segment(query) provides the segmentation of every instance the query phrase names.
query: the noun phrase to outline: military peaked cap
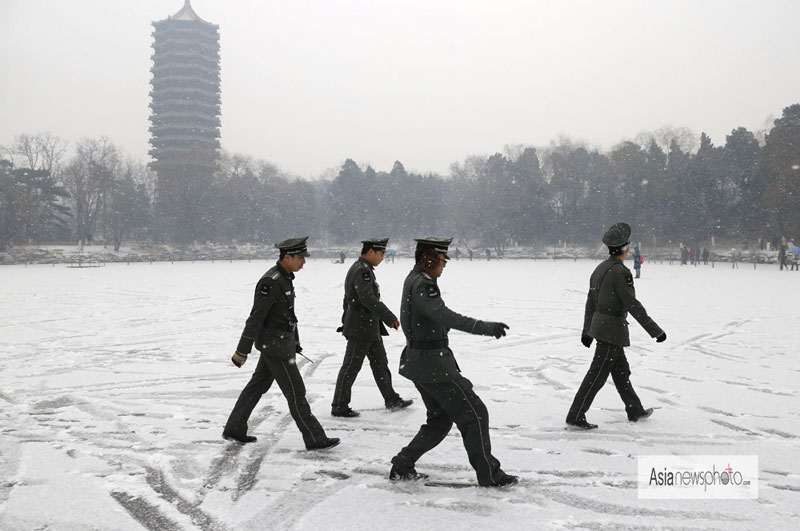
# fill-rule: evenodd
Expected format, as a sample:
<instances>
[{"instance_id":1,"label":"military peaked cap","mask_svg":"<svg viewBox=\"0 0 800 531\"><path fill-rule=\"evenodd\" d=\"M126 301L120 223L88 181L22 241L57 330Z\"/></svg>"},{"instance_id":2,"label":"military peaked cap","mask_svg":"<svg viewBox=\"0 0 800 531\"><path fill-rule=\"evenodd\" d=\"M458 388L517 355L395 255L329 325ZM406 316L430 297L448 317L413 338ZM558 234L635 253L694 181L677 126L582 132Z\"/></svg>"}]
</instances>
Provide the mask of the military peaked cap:
<instances>
[{"instance_id":1,"label":"military peaked cap","mask_svg":"<svg viewBox=\"0 0 800 531\"><path fill-rule=\"evenodd\" d=\"M292 238L284 240L275 244L274 247L287 254L292 255L300 255L306 257L310 256L307 250L307 241L308 237L295 238Z\"/></svg>"},{"instance_id":2,"label":"military peaked cap","mask_svg":"<svg viewBox=\"0 0 800 531\"><path fill-rule=\"evenodd\" d=\"M385 238L381 239L377 238L372 238L374 239L362 240L361 244L368 245L373 249L377 251L385 251L389 240L389 238Z\"/></svg>"},{"instance_id":3,"label":"military peaked cap","mask_svg":"<svg viewBox=\"0 0 800 531\"><path fill-rule=\"evenodd\" d=\"M449 245L452 241L452 238L415 238L417 245L416 250L420 251L428 249L434 249L438 252L443 253L447 255Z\"/></svg>"},{"instance_id":4,"label":"military peaked cap","mask_svg":"<svg viewBox=\"0 0 800 531\"><path fill-rule=\"evenodd\" d=\"M627 223L621 222L613 225L609 228L603 236L602 242L610 248L618 248L630 243L631 227Z\"/></svg>"}]
</instances>

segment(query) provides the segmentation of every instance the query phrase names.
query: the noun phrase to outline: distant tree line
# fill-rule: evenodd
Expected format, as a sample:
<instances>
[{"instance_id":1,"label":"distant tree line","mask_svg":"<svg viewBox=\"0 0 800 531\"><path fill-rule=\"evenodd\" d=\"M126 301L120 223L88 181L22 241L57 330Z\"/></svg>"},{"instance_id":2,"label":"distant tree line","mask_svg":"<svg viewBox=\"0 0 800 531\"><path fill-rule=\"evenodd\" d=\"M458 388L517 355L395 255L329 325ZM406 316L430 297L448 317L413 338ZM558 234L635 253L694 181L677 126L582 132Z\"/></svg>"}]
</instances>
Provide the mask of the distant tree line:
<instances>
[{"instance_id":1,"label":"distant tree line","mask_svg":"<svg viewBox=\"0 0 800 531\"><path fill-rule=\"evenodd\" d=\"M66 143L50 134L19 134L10 145L0 148L0 250L10 245L53 241L104 242L118 248L125 239L192 244L174 235L190 234L193 241L269 243L290 235L306 234L330 244L349 244L374 234L406 239L422 235L451 235L471 245L501 249L511 244L596 243L604 227L623 219L633 226L636 240L655 245L708 242L711 238L753 242L785 236L800 238L800 103L786 107L771 129L760 137L744 128L734 129L719 147L704 133L698 139L690 130L669 128L639 135L634 141L623 141L605 153L568 139L559 139L546 148L511 146L491 156L473 156L452 165L448 176L408 172L398 160L387 173L347 159L332 178L308 181L291 177L269 163L243 155L223 153L219 172L202 185L203 190L190 202L192 227L180 227L182 219L160 215L157 178L144 163L125 158L108 138L79 140L71 158L66 158Z\"/></svg>"}]
</instances>

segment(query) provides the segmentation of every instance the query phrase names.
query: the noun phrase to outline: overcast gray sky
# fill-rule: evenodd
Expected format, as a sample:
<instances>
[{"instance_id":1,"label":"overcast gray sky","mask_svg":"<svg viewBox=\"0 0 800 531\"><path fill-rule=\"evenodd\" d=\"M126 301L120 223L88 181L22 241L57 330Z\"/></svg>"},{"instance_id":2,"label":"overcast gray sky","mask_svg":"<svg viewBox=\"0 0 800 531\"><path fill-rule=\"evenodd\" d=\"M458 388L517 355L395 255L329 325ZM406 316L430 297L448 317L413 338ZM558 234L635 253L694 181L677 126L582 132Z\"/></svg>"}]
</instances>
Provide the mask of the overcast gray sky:
<instances>
[{"instance_id":1,"label":"overcast gray sky","mask_svg":"<svg viewBox=\"0 0 800 531\"><path fill-rule=\"evenodd\" d=\"M410 170L446 173L451 163L472 155L500 152L506 144L545 145L563 134L605 149L644 130L673 125L707 132L719 146L734 127L762 130L768 117L779 117L783 107L800 102L800 2L795 0L639 0L545 1L523 0L192 0L192 6L201 17L220 26L222 82L222 144L225 149L267 159L286 171L307 177L317 176L349 158L385 171L398 159ZM69 141L106 134L130 156L147 159L152 23L180 10L184 0L0 0L0 144L8 144L15 134L49 131Z\"/></svg>"}]
</instances>

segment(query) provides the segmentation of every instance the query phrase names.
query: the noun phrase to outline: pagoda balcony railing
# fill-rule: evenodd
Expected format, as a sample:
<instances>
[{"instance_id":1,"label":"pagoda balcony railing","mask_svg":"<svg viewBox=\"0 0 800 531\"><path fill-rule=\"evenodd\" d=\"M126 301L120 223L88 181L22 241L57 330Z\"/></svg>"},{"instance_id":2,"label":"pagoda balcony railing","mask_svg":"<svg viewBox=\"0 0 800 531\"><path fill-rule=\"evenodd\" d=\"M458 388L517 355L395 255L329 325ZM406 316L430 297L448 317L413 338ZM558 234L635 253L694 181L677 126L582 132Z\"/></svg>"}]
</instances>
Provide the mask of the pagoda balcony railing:
<instances>
[{"instance_id":1,"label":"pagoda balcony railing","mask_svg":"<svg viewBox=\"0 0 800 531\"><path fill-rule=\"evenodd\" d=\"M194 50L172 50L163 52L151 54L151 59L156 65L169 64L183 64L192 61L209 68L219 68L219 64L220 58L218 54L210 56Z\"/></svg>"},{"instance_id":2,"label":"pagoda balcony railing","mask_svg":"<svg viewBox=\"0 0 800 531\"><path fill-rule=\"evenodd\" d=\"M219 31L219 26L214 24L198 21L185 21L173 19L166 19L159 21L155 21L151 24L154 28L154 34L159 33L181 33L198 34L206 36L217 36Z\"/></svg>"},{"instance_id":3,"label":"pagoda balcony railing","mask_svg":"<svg viewBox=\"0 0 800 531\"><path fill-rule=\"evenodd\" d=\"M214 92L197 89L184 89L180 90L173 90L151 91L150 96L152 102L150 106L162 104L162 102L178 100L191 101L196 101L202 98L203 100L200 104L208 106L208 105L216 107L220 105L221 100L219 92Z\"/></svg>"},{"instance_id":4,"label":"pagoda balcony railing","mask_svg":"<svg viewBox=\"0 0 800 531\"><path fill-rule=\"evenodd\" d=\"M208 104L196 101L196 99L172 99L156 102L152 102L149 106L154 114L175 113L191 113L203 116L216 116L220 115L220 105Z\"/></svg>"},{"instance_id":5,"label":"pagoda balcony railing","mask_svg":"<svg viewBox=\"0 0 800 531\"><path fill-rule=\"evenodd\" d=\"M147 129L156 136L167 134L170 131L174 131L179 134L184 134L183 131L190 131L193 129L198 129L210 131L219 129L221 125L219 118L204 117L200 117L196 115L171 115L164 117L151 118L152 125ZM218 132L216 136L220 136Z\"/></svg>"},{"instance_id":6,"label":"pagoda balcony railing","mask_svg":"<svg viewBox=\"0 0 800 531\"><path fill-rule=\"evenodd\" d=\"M173 90L182 89L186 90L199 89L213 94L219 92L219 81L206 79L199 76L171 76L151 79L150 84L153 88L151 93L166 90Z\"/></svg>"},{"instance_id":7,"label":"pagoda balcony railing","mask_svg":"<svg viewBox=\"0 0 800 531\"><path fill-rule=\"evenodd\" d=\"M185 134L181 131L177 131L172 133L163 133L159 135L154 135L150 140L150 145L155 149L159 149L163 151L168 151L177 147L202 145L203 146L219 146L219 135L199 133L200 134Z\"/></svg>"},{"instance_id":8,"label":"pagoda balcony railing","mask_svg":"<svg viewBox=\"0 0 800 531\"><path fill-rule=\"evenodd\" d=\"M220 85L220 79L219 75L207 75L200 71L188 74L187 76L187 72L173 72L156 75L151 79L151 86L155 88L185 85L188 83L195 83L204 86Z\"/></svg>"},{"instance_id":9,"label":"pagoda balcony railing","mask_svg":"<svg viewBox=\"0 0 800 531\"><path fill-rule=\"evenodd\" d=\"M207 77L214 77L219 79L220 75L220 70L219 65L211 65L194 60L194 56L185 60L169 62L166 61L156 62L151 69L151 73L156 76L173 74L180 75L195 75L196 72Z\"/></svg>"}]
</instances>

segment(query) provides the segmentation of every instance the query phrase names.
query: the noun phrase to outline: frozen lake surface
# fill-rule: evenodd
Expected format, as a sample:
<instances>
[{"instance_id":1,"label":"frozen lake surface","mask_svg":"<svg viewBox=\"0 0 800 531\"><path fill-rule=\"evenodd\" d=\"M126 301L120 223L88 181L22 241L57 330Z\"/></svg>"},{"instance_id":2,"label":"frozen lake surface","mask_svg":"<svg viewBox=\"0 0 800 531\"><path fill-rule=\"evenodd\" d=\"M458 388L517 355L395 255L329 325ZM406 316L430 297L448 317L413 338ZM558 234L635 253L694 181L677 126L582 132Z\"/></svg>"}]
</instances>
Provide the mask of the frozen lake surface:
<instances>
[{"instance_id":1,"label":"frozen lake surface","mask_svg":"<svg viewBox=\"0 0 800 531\"><path fill-rule=\"evenodd\" d=\"M800 359L798 339L800 272L778 272L777 267L683 266L645 263L636 293L669 338L658 345L632 320L629 357L634 384L645 406L656 408L650 420L630 424L610 380L586 416L601 427L591 432L565 431L564 417L593 354L579 343L588 278L596 261L450 261L439 283L446 303L461 314L509 323L509 336L500 340L451 332L451 344L464 374L471 379L490 412L493 450L507 472L521 476L521 484L508 489L450 488L388 482L389 459L412 438L425 416L414 385L396 374L403 336L395 331L385 342L400 395L417 400L408 410L387 413L366 362L354 387L352 407L363 412L357 420L330 417L330 401L346 343L338 333L345 266L312 259L296 277L297 309L304 352L316 363L299 360L312 408L330 436L342 438L342 445L327 452L306 452L277 385L262 400L251 418L251 432L260 440L245 447L220 439L224 421L256 364L256 352L241 370L229 363L251 305L254 284L272 262L119 264L93 269L70 269L63 266L0 266L0 528L5 530L432 529L800 529ZM639 500L637 496L637 455L696 454L758 455L760 496L755 500ZM445 442L420 460L416 468L436 480L477 484L455 427ZM413 263L406 259L376 269L384 301L398 314L401 283Z\"/></svg>"}]
</instances>

